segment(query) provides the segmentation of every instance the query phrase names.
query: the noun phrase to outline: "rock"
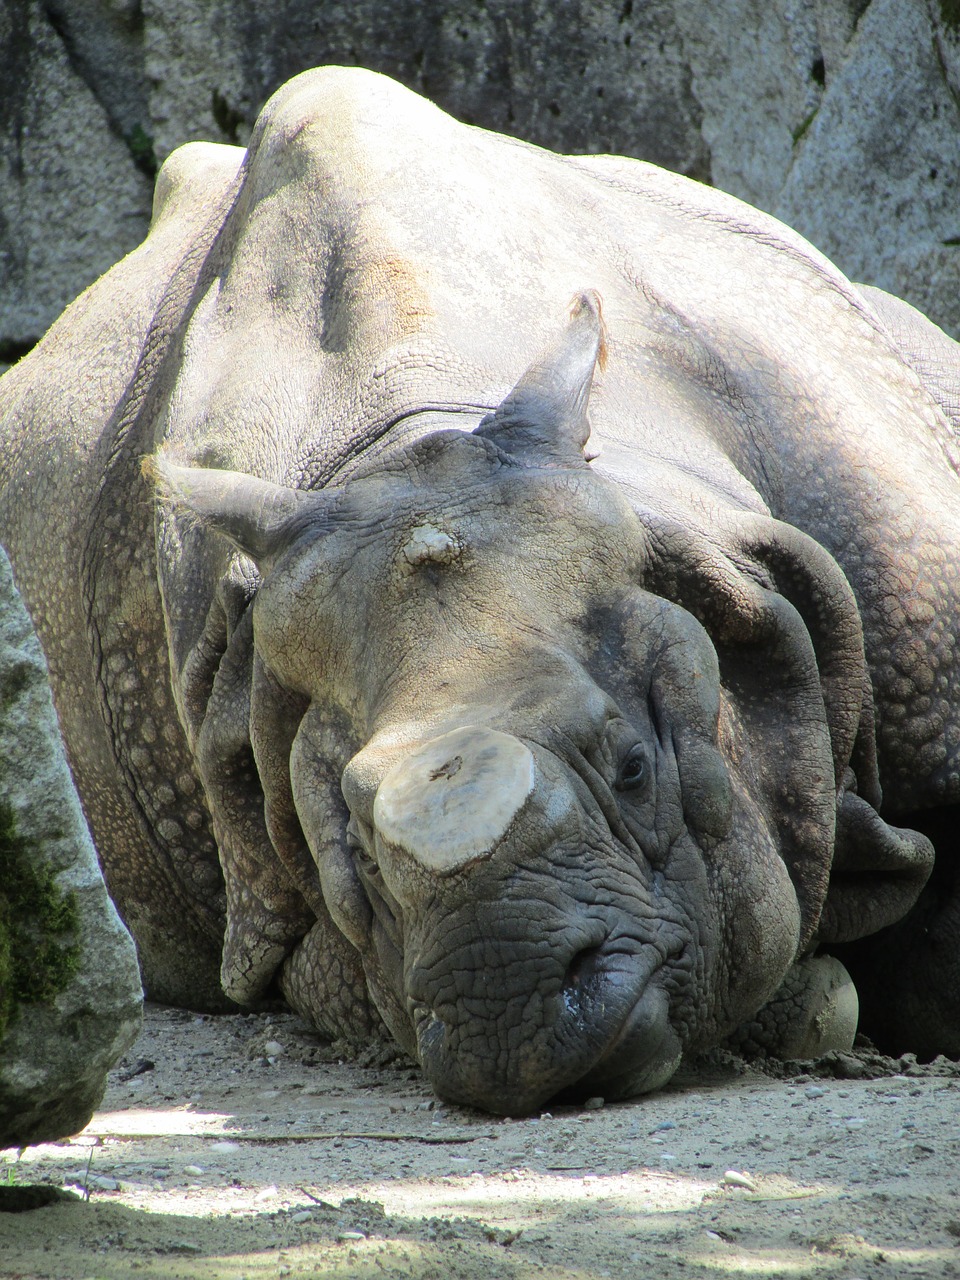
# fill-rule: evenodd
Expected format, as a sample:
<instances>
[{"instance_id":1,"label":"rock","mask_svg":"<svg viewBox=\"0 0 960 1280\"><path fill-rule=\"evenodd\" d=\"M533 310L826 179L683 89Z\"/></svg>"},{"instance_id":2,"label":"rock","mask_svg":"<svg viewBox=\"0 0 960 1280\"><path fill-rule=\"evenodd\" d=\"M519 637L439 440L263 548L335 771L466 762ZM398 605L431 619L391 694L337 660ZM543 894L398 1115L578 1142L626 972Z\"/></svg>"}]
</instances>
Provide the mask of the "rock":
<instances>
[{"instance_id":1,"label":"rock","mask_svg":"<svg viewBox=\"0 0 960 1280\"><path fill-rule=\"evenodd\" d=\"M12 361L35 341L78 293L143 239L150 217L152 176L137 166L130 139L146 135L146 120L131 119L118 128L104 108L102 90L118 78L133 78L134 47L118 48L97 73L91 66L89 80L71 54L70 45L55 28L50 12L64 6L32 0L14 0L0 9L0 211L0 361ZM107 14L124 6L84 0L74 8L100 9L98 32L117 26Z\"/></svg>"},{"instance_id":2,"label":"rock","mask_svg":"<svg viewBox=\"0 0 960 1280\"><path fill-rule=\"evenodd\" d=\"M960 84L960 36L951 5L929 5L923 0L872 0L860 20L834 76L828 73L820 105L796 147L796 154L779 195L767 208L812 241L849 276L902 295L956 335L960 323L960 226L955 196L960 177L960 109L956 87Z\"/></svg>"},{"instance_id":3,"label":"rock","mask_svg":"<svg viewBox=\"0 0 960 1280\"><path fill-rule=\"evenodd\" d=\"M281 7L250 5L249 0L223 0L215 9L194 0L170 0L149 7L145 39L157 152L161 159L187 137L244 143L262 102L286 79L305 68L321 64L360 65L389 74L464 120L561 150L630 152L699 178L708 177L708 154L700 133L701 110L691 89L675 0L648 0L640 7L617 0L597 0L587 7L558 5L551 0L530 0L519 12L514 0L435 4L398 0L387 7L377 0L356 0L350 5L289 0Z\"/></svg>"},{"instance_id":4,"label":"rock","mask_svg":"<svg viewBox=\"0 0 960 1280\"><path fill-rule=\"evenodd\" d=\"M117 1191L121 1189L121 1185L120 1181L112 1177L103 1175L89 1175L84 1179L85 1186L88 1190L109 1191Z\"/></svg>"},{"instance_id":5,"label":"rock","mask_svg":"<svg viewBox=\"0 0 960 1280\"><path fill-rule=\"evenodd\" d=\"M859 1058L853 1054L835 1051L825 1055L821 1060L821 1065L839 1079L865 1079L871 1074L867 1065ZM839 1091L840 1096L846 1096L846 1091Z\"/></svg>"},{"instance_id":6,"label":"rock","mask_svg":"<svg viewBox=\"0 0 960 1280\"><path fill-rule=\"evenodd\" d=\"M715 185L769 211L786 181L794 159L794 140L817 110L823 93L823 71L817 65L823 63L815 5L809 0L786 5L779 0L730 0L722 5L677 5L676 11L683 34L684 53L691 68L693 91L703 110L702 133L711 153L711 178Z\"/></svg>"},{"instance_id":7,"label":"rock","mask_svg":"<svg viewBox=\"0 0 960 1280\"><path fill-rule=\"evenodd\" d=\"M135 1039L141 1020L141 990L134 946L107 895L62 747L49 690L45 662L16 589L5 553L0 550L0 1149L59 1139L83 1128L103 1094L107 1071Z\"/></svg>"},{"instance_id":8,"label":"rock","mask_svg":"<svg viewBox=\"0 0 960 1280\"><path fill-rule=\"evenodd\" d=\"M928 4L923 0L735 0L723 6L675 6L695 95L703 111L702 134L710 149L713 184L778 216L809 239L852 278L881 287L905 298L954 335L960 333L960 233L954 198L960 169L960 31L949 6Z\"/></svg>"}]
</instances>

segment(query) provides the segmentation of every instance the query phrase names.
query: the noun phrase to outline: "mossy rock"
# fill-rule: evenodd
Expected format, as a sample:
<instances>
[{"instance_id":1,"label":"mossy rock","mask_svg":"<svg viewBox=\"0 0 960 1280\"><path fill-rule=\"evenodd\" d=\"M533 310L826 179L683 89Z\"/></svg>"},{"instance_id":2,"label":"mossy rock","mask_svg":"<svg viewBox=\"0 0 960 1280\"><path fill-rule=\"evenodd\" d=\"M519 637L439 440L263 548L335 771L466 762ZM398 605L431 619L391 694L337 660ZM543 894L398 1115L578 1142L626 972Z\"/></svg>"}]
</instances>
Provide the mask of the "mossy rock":
<instances>
[{"instance_id":1,"label":"mossy rock","mask_svg":"<svg viewBox=\"0 0 960 1280\"><path fill-rule=\"evenodd\" d=\"M36 860L36 842L20 835L14 811L8 802L0 802L0 1040L21 1005L49 1001L66 989L77 971L80 952L78 937L79 922L76 898L57 884L55 876Z\"/></svg>"},{"instance_id":2,"label":"mossy rock","mask_svg":"<svg viewBox=\"0 0 960 1280\"><path fill-rule=\"evenodd\" d=\"M0 1148L62 1138L83 1128L102 1095L108 1070L130 1044L140 1026L141 996L135 949L108 896L66 760L51 699L45 662L14 584L7 559L0 548Z\"/></svg>"}]
</instances>

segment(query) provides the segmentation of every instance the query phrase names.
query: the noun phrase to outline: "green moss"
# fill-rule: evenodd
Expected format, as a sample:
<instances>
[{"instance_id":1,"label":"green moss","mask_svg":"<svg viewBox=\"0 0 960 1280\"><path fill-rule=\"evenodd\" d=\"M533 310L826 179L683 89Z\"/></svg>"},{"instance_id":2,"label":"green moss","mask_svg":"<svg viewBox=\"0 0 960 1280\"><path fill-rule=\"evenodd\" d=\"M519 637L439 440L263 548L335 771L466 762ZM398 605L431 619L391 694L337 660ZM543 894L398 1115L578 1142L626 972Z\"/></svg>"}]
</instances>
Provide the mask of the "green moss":
<instances>
[{"instance_id":1,"label":"green moss","mask_svg":"<svg viewBox=\"0 0 960 1280\"><path fill-rule=\"evenodd\" d=\"M132 157L138 168L148 177L152 180L156 177L158 166L154 146L154 138L137 122L126 136L126 143Z\"/></svg>"},{"instance_id":2,"label":"green moss","mask_svg":"<svg viewBox=\"0 0 960 1280\"><path fill-rule=\"evenodd\" d=\"M8 663L0 678L0 709L5 710L14 704L31 682L35 675L35 668L27 661Z\"/></svg>"},{"instance_id":3,"label":"green moss","mask_svg":"<svg viewBox=\"0 0 960 1280\"><path fill-rule=\"evenodd\" d=\"M35 842L19 834L14 812L8 803L0 803L0 1038L4 1033L21 1005L49 1001L67 986L76 972L79 960L78 915L75 895L62 891L52 873L37 864Z\"/></svg>"},{"instance_id":4,"label":"green moss","mask_svg":"<svg viewBox=\"0 0 960 1280\"><path fill-rule=\"evenodd\" d=\"M809 130L818 112L819 107L815 107L804 119L793 132L792 138L794 147L800 142Z\"/></svg>"}]
</instances>

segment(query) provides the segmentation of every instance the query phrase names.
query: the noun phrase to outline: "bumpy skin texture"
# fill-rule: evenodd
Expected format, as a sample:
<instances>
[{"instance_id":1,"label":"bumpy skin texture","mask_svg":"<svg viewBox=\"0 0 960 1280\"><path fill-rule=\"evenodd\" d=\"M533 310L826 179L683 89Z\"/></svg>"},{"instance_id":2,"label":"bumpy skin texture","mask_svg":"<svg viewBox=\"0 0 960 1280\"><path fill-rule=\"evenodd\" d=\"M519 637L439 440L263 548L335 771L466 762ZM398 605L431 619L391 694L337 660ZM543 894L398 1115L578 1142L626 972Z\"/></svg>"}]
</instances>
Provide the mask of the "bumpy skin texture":
<instances>
[{"instance_id":1,"label":"bumpy skin texture","mask_svg":"<svg viewBox=\"0 0 960 1280\"><path fill-rule=\"evenodd\" d=\"M625 1096L661 1085L685 1051L721 1041L763 1007L796 1004L792 966L816 949L844 945L868 1018L896 1047L960 1053L960 928L950 816L960 790L957 670L957 358L949 340L895 300L860 292L792 232L737 201L641 163L608 157L564 158L459 125L387 79L333 68L297 77L268 104L247 152L196 146L174 154L160 178L157 223L145 245L90 290L4 383L0 531L49 657L71 760L113 894L138 941L149 993L193 1006L256 1001L278 990L325 1031L361 1040L389 1029L446 1097L519 1112L568 1087ZM937 838L937 871L916 907L934 852L916 825Z\"/></svg>"}]
</instances>

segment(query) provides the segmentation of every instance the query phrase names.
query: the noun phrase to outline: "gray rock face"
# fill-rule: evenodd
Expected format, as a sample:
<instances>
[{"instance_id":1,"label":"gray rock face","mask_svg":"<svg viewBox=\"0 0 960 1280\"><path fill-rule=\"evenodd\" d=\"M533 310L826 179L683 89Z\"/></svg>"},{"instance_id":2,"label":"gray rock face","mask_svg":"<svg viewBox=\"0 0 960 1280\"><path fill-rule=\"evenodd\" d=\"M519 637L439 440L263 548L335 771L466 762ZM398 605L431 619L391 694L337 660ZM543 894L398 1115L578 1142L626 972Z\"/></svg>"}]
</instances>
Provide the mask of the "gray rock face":
<instances>
[{"instance_id":1,"label":"gray rock face","mask_svg":"<svg viewBox=\"0 0 960 1280\"><path fill-rule=\"evenodd\" d=\"M539 0L519 7L514 0L492 0L482 5L435 0L385 5L378 0L314 4L288 0L269 6L229 0L215 7L184 0L149 6L147 72L154 86L150 101L160 159L186 138L207 138L244 143L263 100L285 80L309 66L325 64L362 65L391 75L466 121L563 151L627 151L696 177L708 178L708 155L700 134L701 111L692 94L673 0L648 0L642 6L605 0L587 5L558 5Z\"/></svg>"},{"instance_id":2,"label":"gray rock face","mask_svg":"<svg viewBox=\"0 0 960 1280\"><path fill-rule=\"evenodd\" d=\"M139 242L149 219L152 179L140 170L104 104L104 87L110 82L113 66L96 69L79 64L42 5L31 0L12 0L0 8L0 209L0 361L9 362L37 339L75 295ZM117 64L124 65L125 50L117 49ZM90 4L87 8L110 9L110 5Z\"/></svg>"},{"instance_id":3,"label":"gray rock face","mask_svg":"<svg viewBox=\"0 0 960 1280\"><path fill-rule=\"evenodd\" d=\"M421 0L256 4L251 0L163 0L7 0L0 21L0 361L11 360L40 334L74 295L146 235L154 164L186 140L245 142L262 102L286 79L307 67L330 63L368 66L398 79L462 119L563 151L627 153L701 179L782 217L856 278L900 293L952 333L960 333L960 231L954 208L960 165L960 39L953 6L936 0L741 0L710 6L695 0L599 0L589 5Z\"/></svg>"},{"instance_id":4,"label":"gray rock face","mask_svg":"<svg viewBox=\"0 0 960 1280\"><path fill-rule=\"evenodd\" d=\"M768 205L771 211L806 236L847 274L905 298L956 335L960 330L960 116L958 86L960 67L960 30L943 19L951 6L919 0L874 0L861 19L834 77L830 78L778 195Z\"/></svg>"},{"instance_id":5,"label":"gray rock face","mask_svg":"<svg viewBox=\"0 0 960 1280\"><path fill-rule=\"evenodd\" d=\"M141 1019L141 992L134 945L107 895L65 758L48 686L45 662L14 584L7 556L0 549L0 1148L59 1138L83 1128L102 1095L108 1069L135 1038Z\"/></svg>"}]
</instances>

